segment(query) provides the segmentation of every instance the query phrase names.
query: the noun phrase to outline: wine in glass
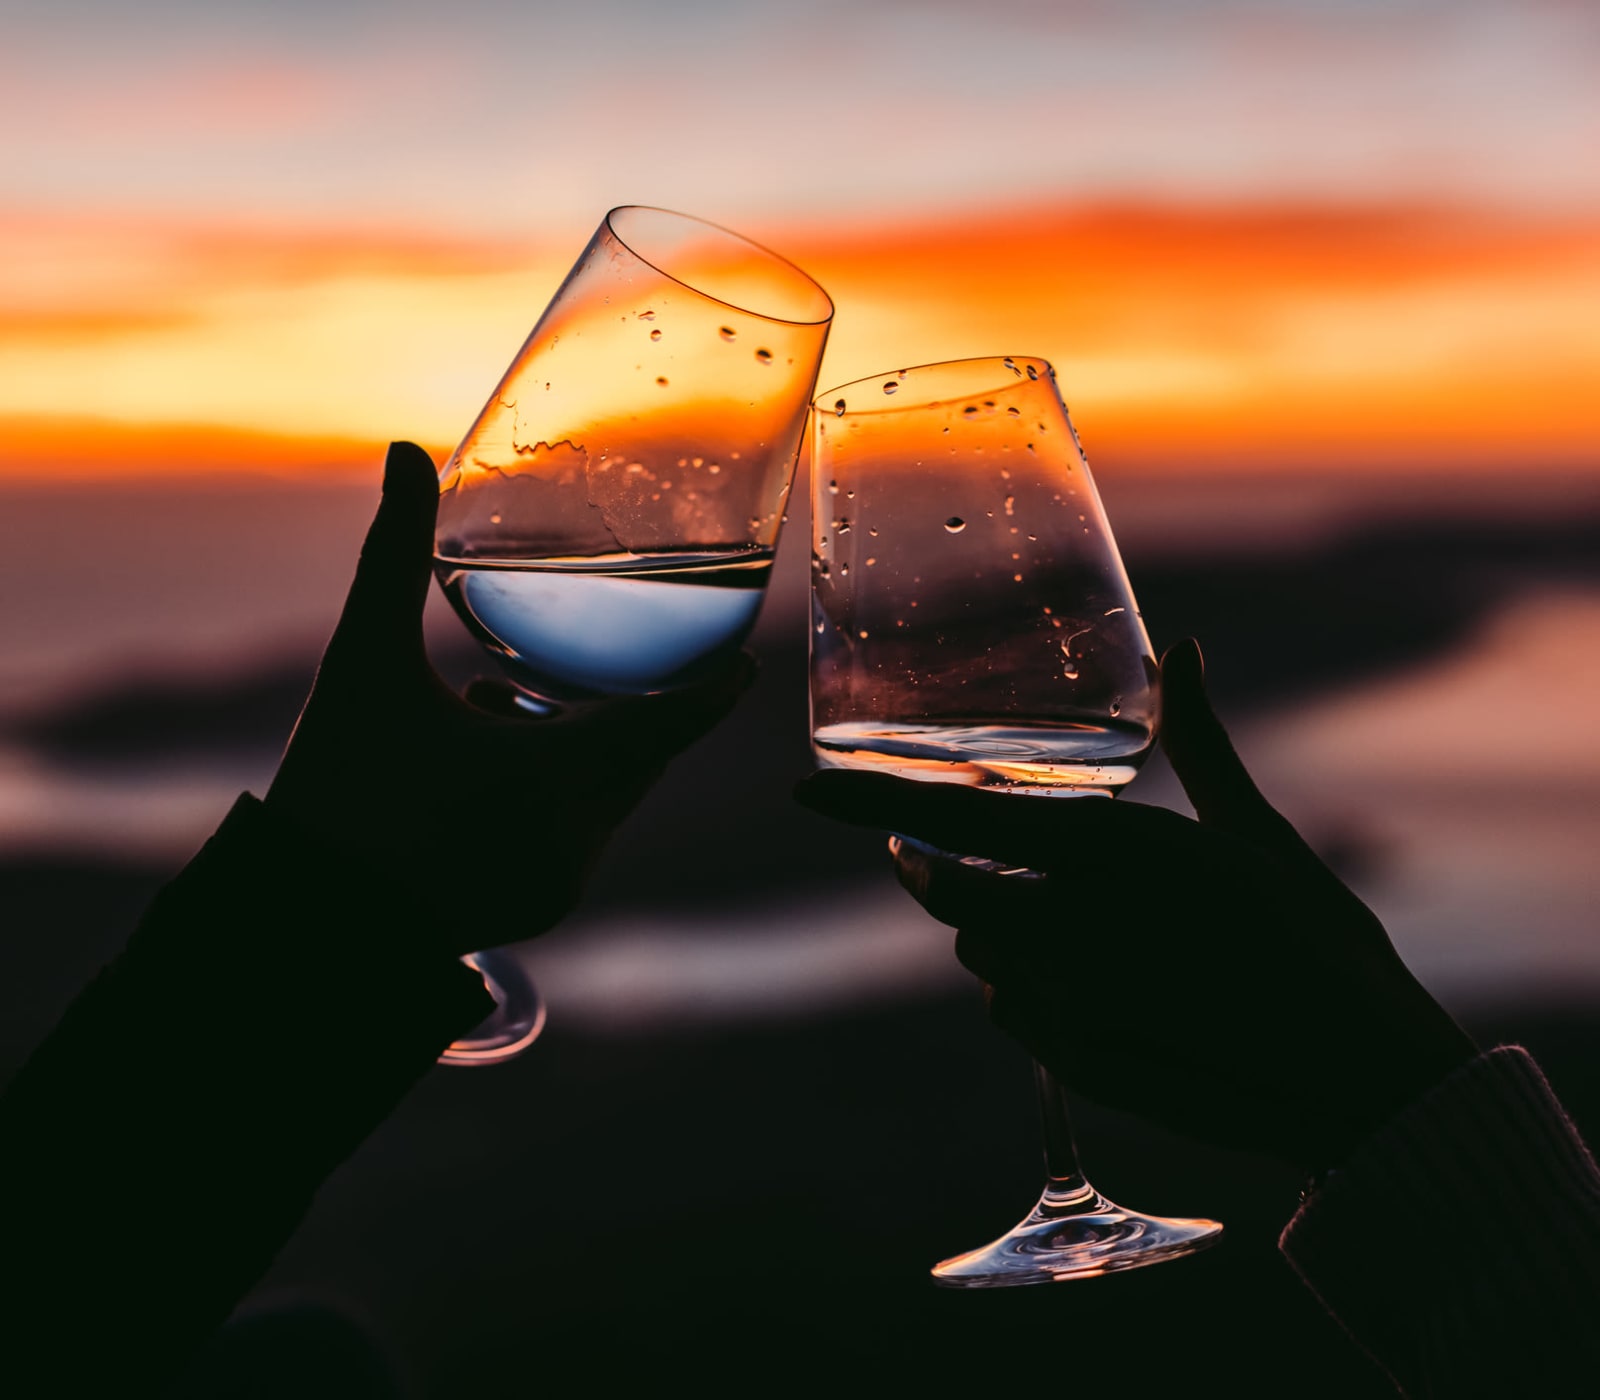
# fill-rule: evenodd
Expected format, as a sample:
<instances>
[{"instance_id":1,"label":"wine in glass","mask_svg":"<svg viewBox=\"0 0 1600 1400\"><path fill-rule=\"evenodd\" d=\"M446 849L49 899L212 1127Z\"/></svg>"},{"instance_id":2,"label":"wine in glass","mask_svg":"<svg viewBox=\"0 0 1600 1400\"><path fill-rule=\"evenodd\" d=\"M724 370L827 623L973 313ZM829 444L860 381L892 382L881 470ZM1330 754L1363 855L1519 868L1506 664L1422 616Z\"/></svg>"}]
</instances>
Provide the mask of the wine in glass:
<instances>
[{"instance_id":1,"label":"wine in glass","mask_svg":"<svg viewBox=\"0 0 1600 1400\"><path fill-rule=\"evenodd\" d=\"M435 548L436 577L456 611L517 688L519 704L537 716L612 696L654 693L690 684L717 668L748 636L764 596L833 307L822 287L782 257L718 226L665 210L628 205L609 212L443 471ZM453 1064L510 1059L538 1034L534 994L514 957L493 951L471 957L503 999L499 1014L441 1058Z\"/></svg>"},{"instance_id":2,"label":"wine in glass","mask_svg":"<svg viewBox=\"0 0 1600 1400\"><path fill-rule=\"evenodd\" d=\"M819 765L879 771L920 781L955 783L1026 797L1104 799L1132 780L1153 743L1157 716L1157 666L1103 509L1049 363L1038 358L1008 357L927 365L852 383L819 396L815 406L811 676L813 749ZM952 1287L994 1287L1097 1275L1189 1254L1214 1241L1222 1228L1211 1220L1158 1218L1117 1207L1089 1185L1078 1163L1063 1092L1047 1071L1036 1065L1048 1183L1032 1213L999 1240L936 1265L936 1281ZM963 861L1021 879L1052 877L923 846L937 858Z\"/></svg>"}]
</instances>

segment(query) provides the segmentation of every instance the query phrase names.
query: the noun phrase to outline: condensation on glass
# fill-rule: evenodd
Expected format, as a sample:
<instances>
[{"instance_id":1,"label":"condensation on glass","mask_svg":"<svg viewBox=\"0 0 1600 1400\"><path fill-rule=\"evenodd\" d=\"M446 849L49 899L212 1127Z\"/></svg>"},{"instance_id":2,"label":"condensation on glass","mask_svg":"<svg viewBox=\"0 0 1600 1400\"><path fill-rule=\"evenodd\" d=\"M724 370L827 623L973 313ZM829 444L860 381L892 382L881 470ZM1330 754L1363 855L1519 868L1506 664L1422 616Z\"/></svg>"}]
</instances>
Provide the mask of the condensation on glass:
<instances>
[{"instance_id":1,"label":"condensation on glass","mask_svg":"<svg viewBox=\"0 0 1600 1400\"><path fill-rule=\"evenodd\" d=\"M717 226L659 209L626 206L607 215L443 472L435 549L438 578L465 622L530 697L555 704L666 689L691 682L740 645L752 626L767 582L832 311L827 294L805 274L774 253Z\"/></svg>"},{"instance_id":2,"label":"condensation on glass","mask_svg":"<svg viewBox=\"0 0 1600 1400\"><path fill-rule=\"evenodd\" d=\"M832 312L831 300L815 282L783 258L725 229L665 210L634 206L610 210L441 474L434 563L438 581L460 617L517 687L525 708L542 715L609 696L652 693L690 684L723 662L746 640L764 595ZM501 1005L496 1015L441 1056L449 1064L488 1064L515 1057L533 1041L543 1024L543 1005L512 953L499 949L470 957Z\"/></svg>"},{"instance_id":3,"label":"condensation on glass","mask_svg":"<svg viewBox=\"0 0 1600 1400\"><path fill-rule=\"evenodd\" d=\"M823 393L815 404L812 612L812 741L818 763L995 790L1007 801L1111 796L1134 777L1155 736L1158 669L1089 468L1046 360L1009 357L923 366L866 379ZM1212 1220L1150 1216L1115 1205L1088 1182L1079 1165L1064 1092L1046 1070L1035 1066L1048 1182L1033 1210L1003 1237L934 1266L935 1281L956 1288L994 1288L1097 1276L1189 1255L1217 1239L1222 1228ZM910 842L927 858L974 867L999 880L1071 878L1003 863L1004 851L961 853ZM909 838L894 836L890 848L898 855Z\"/></svg>"},{"instance_id":4,"label":"condensation on glass","mask_svg":"<svg viewBox=\"0 0 1600 1400\"><path fill-rule=\"evenodd\" d=\"M1084 455L1045 360L1013 357L917 367L831 389L818 399L813 456L812 704L815 752L823 765L872 768L932 780L1056 791L1114 791L1133 777L1155 734L1155 667L1150 645Z\"/></svg>"}]
</instances>

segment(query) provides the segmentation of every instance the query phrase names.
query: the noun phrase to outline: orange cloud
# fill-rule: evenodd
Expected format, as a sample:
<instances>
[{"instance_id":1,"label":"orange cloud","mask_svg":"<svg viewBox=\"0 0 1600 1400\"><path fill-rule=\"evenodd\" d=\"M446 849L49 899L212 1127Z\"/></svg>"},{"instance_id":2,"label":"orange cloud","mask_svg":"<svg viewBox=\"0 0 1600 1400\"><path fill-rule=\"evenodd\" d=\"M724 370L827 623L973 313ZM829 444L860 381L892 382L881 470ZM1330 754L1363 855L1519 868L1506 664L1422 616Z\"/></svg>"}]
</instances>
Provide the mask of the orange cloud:
<instances>
[{"instance_id":1,"label":"orange cloud","mask_svg":"<svg viewBox=\"0 0 1600 1400\"><path fill-rule=\"evenodd\" d=\"M1017 208L925 223L842 223L750 230L812 271L839 306L822 387L913 363L991 353L1041 354L1053 360L1091 454L1152 468L1439 465L1486 471L1519 466L1591 466L1600 460L1600 332L1590 309L1600 302L1600 221L1506 219L1437 208L1233 207ZM249 468L315 473L393 435L450 443L462 433L578 251L359 228L300 231L79 220L65 225L8 226L1 237L0 415L10 429L0 474L24 477L41 465L77 475ZM100 449L109 424L138 460Z\"/></svg>"},{"instance_id":2,"label":"orange cloud","mask_svg":"<svg viewBox=\"0 0 1600 1400\"><path fill-rule=\"evenodd\" d=\"M217 478L240 475L377 479L387 443L380 441L267 433L216 425L181 423L130 424L85 416L0 416L0 479L24 484L43 485L114 478L137 481L179 477ZM431 447L441 462L450 449Z\"/></svg>"},{"instance_id":3,"label":"orange cloud","mask_svg":"<svg viewBox=\"0 0 1600 1400\"><path fill-rule=\"evenodd\" d=\"M841 309L828 373L839 381L922 360L974 353L1033 353L1053 359L1089 447L1152 465L1427 464L1571 464L1600 461L1600 332L1588 310L1600 295L1600 225L1532 225L1423 209L1266 208L1042 210L988 216L924 231L886 229L839 239L820 231L795 255L832 290ZM860 335L848 323L858 305L872 324ZM890 354L888 330L898 321L903 331Z\"/></svg>"}]
</instances>

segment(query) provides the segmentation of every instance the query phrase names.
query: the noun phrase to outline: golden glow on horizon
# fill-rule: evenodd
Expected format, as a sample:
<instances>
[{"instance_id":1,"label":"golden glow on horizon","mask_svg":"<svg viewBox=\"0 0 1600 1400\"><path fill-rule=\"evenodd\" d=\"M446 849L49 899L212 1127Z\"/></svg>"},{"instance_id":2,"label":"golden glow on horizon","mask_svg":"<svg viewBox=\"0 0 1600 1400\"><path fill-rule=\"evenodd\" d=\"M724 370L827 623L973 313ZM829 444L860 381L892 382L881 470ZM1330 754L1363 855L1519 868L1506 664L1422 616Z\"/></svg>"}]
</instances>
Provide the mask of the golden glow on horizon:
<instances>
[{"instance_id":1,"label":"golden glow on horizon","mask_svg":"<svg viewBox=\"0 0 1600 1400\"><path fill-rule=\"evenodd\" d=\"M1518 222L1429 210L1258 207L1015 211L937 225L747 230L800 263L830 291L839 307L820 387L919 362L996 353L1040 354L1054 361L1092 456L1154 467L1600 465L1600 224ZM0 230L0 417L7 431L0 475L8 479L184 471L368 469L378 443L403 435L446 449L465 431L580 247L516 250L348 231L324 235L120 226L87 220Z\"/></svg>"}]
</instances>

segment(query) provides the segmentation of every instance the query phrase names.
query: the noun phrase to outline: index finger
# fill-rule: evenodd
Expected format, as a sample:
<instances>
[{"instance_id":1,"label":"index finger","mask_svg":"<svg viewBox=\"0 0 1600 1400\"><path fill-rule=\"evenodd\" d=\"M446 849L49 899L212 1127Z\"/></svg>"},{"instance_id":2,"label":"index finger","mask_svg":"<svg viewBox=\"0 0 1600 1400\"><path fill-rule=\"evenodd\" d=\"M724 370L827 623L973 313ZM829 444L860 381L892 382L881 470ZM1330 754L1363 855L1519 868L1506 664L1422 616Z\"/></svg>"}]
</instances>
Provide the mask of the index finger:
<instances>
[{"instance_id":1,"label":"index finger","mask_svg":"<svg viewBox=\"0 0 1600 1400\"><path fill-rule=\"evenodd\" d=\"M905 779L886 774L834 769L814 773L795 788L796 799L819 812L853 824L876 827L910 836L946 851L1046 870L1083 858L1085 842L1103 849L1171 837L1175 824L1192 825L1185 818L1164 809L1085 796L1044 798Z\"/></svg>"}]
</instances>

